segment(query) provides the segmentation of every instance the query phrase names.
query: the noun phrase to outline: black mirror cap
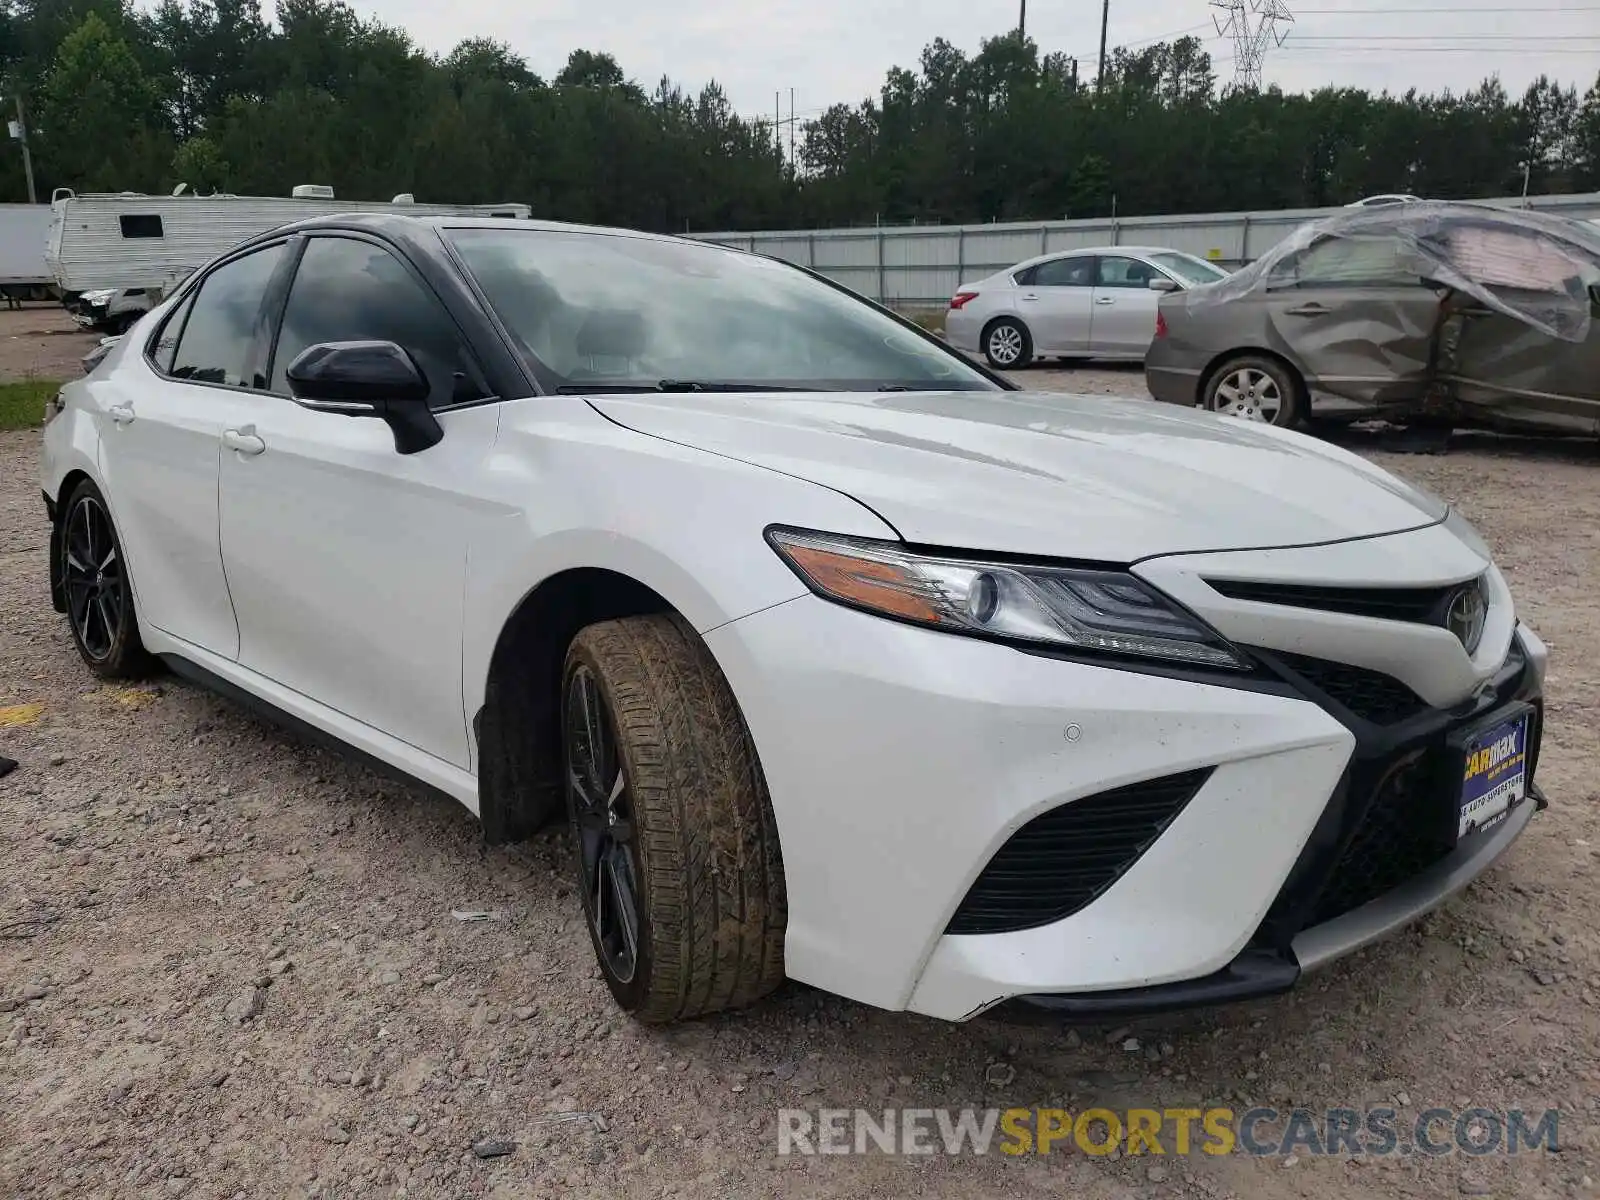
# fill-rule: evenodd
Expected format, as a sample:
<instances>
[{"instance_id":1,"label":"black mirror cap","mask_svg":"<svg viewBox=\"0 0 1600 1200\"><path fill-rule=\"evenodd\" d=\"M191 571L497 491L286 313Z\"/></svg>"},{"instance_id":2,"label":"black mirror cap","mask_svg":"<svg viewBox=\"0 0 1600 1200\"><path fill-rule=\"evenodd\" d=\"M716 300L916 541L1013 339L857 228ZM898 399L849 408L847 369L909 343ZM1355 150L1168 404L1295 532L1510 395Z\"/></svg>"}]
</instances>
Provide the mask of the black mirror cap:
<instances>
[{"instance_id":1,"label":"black mirror cap","mask_svg":"<svg viewBox=\"0 0 1600 1200\"><path fill-rule=\"evenodd\" d=\"M320 343L308 347L295 358L285 372L295 399L314 401L378 404L405 404L426 403L430 394L429 383L409 351L390 341L369 340Z\"/></svg>"}]
</instances>

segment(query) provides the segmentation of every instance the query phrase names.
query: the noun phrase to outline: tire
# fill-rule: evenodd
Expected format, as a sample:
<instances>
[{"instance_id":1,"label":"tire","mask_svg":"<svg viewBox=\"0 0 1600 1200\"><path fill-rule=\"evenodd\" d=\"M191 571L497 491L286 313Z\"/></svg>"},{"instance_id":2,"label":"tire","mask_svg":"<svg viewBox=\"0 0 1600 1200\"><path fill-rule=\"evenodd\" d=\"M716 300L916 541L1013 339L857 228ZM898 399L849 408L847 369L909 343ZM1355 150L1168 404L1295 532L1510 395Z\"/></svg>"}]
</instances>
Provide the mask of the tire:
<instances>
[{"instance_id":1,"label":"tire","mask_svg":"<svg viewBox=\"0 0 1600 1200\"><path fill-rule=\"evenodd\" d=\"M782 983L786 901L778 840L772 809L753 743L729 686L703 642L680 617L648 615L592 624L574 638L562 673L561 725L569 817L578 852L579 890L597 961L617 1004L642 1022L663 1023L749 1005ZM629 955L625 885L630 885L634 927Z\"/></svg>"},{"instance_id":2,"label":"tire","mask_svg":"<svg viewBox=\"0 0 1600 1200\"><path fill-rule=\"evenodd\" d=\"M1027 367L1033 360L1033 345L1028 328L1019 320L1009 316L992 321L984 330L982 338L982 349L991 367L998 370L1015 370Z\"/></svg>"},{"instance_id":3,"label":"tire","mask_svg":"<svg viewBox=\"0 0 1600 1200\"><path fill-rule=\"evenodd\" d=\"M105 679L135 679L150 674L155 666L140 637L131 583L121 545L103 495L93 482L84 479L73 490L61 510L60 525L54 542L71 635L80 656L96 675Z\"/></svg>"},{"instance_id":4,"label":"tire","mask_svg":"<svg viewBox=\"0 0 1600 1200\"><path fill-rule=\"evenodd\" d=\"M1203 405L1206 410L1286 428L1298 427L1307 415L1304 386L1297 373L1280 360L1256 355L1240 355L1225 361L1208 378L1203 397Z\"/></svg>"}]
</instances>

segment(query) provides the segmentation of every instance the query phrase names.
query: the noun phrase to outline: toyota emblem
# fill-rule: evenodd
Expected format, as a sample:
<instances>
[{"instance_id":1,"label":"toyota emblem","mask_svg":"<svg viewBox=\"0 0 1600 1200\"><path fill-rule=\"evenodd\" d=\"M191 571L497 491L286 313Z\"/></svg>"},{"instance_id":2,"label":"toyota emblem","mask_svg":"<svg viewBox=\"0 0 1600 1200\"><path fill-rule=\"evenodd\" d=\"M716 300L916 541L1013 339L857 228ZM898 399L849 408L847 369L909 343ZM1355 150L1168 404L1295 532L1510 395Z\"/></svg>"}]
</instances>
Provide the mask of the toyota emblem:
<instances>
[{"instance_id":1,"label":"toyota emblem","mask_svg":"<svg viewBox=\"0 0 1600 1200\"><path fill-rule=\"evenodd\" d=\"M1446 610L1445 625L1458 639L1469 654L1475 653L1483 633L1487 614L1487 605L1479 583L1475 581L1455 592L1451 597Z\"/></svg>"}]
</instances>

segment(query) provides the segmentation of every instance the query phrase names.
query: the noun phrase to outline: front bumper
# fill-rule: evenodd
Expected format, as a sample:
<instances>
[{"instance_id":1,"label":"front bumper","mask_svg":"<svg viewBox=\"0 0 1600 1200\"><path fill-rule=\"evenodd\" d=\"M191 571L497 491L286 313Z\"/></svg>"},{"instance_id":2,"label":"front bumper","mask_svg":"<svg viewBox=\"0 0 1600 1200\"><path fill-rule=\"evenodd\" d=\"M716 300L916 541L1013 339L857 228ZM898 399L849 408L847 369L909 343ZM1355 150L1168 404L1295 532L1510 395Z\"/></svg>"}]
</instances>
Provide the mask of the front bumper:
<instances>
[{"instance_id":1,"label":"front bumper","mask_svg":"<svg viewBox=\"0 0 1600 1200\"><path fill-rule=\"evenodd\" d=\"M1284 990L1305 970L1381 936L1443 900L1499 856L1526 824L1532 804L1370 903L1330 919L1311 918L1373 797L1371 779L1396 757L1434 744L1448 729L1512 698L1538 703L1544 649L1528 634L1494 686L1451 710L1431 709L1382 734L1340 717L1287 678L1227 686L1195 677L1092 665L889 622L805 596L718 628L706 638L740 700L761 757L783 846L789 913L785 963L791 977L876 1006L960 1020L1022 996L1060 1011L1111 1013L1180 1007ZM1078 911L1033 928L974 935L946 930L995 853L1034 819L1107 789L1203 768L1210 771L1200 787L1126 871Z\"/></svg>"}]
</instances>

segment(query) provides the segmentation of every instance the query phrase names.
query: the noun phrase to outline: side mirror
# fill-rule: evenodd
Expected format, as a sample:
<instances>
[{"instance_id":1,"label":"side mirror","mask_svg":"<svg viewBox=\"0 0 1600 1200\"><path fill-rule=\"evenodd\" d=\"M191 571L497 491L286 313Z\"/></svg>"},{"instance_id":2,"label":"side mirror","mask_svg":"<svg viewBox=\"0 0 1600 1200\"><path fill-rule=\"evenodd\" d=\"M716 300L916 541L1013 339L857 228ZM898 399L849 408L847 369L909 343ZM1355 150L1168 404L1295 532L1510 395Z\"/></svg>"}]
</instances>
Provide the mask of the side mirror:
<instances>
[{"instance_id":1,"label":"side mirror","mask_svg":"<svg viewBox=\"0 0 1600 1200\"><path fill-rule=\"evenodd\" d=\"M1150 290L1162 293L1171 293L1179 290L1179 284L1170 278L1158 276L1149 279L1147 285Z\"/></svg>"},{"instance_id":2,"label":"side mirror","mask_svg":"<svg viewBox=\"0 0 1600 1200\"><path fill-rule=\"evenodd\" d=\"M353 417L374 417L385 421L393 432L396 451L402 454L418 453L440 442L444 432L428 406L431 387L410 353L395 343L383 341L352 341L315 344L303 350L287 368L286 374L294 400L306 409Z\"/></svg>"}]
</instances>

